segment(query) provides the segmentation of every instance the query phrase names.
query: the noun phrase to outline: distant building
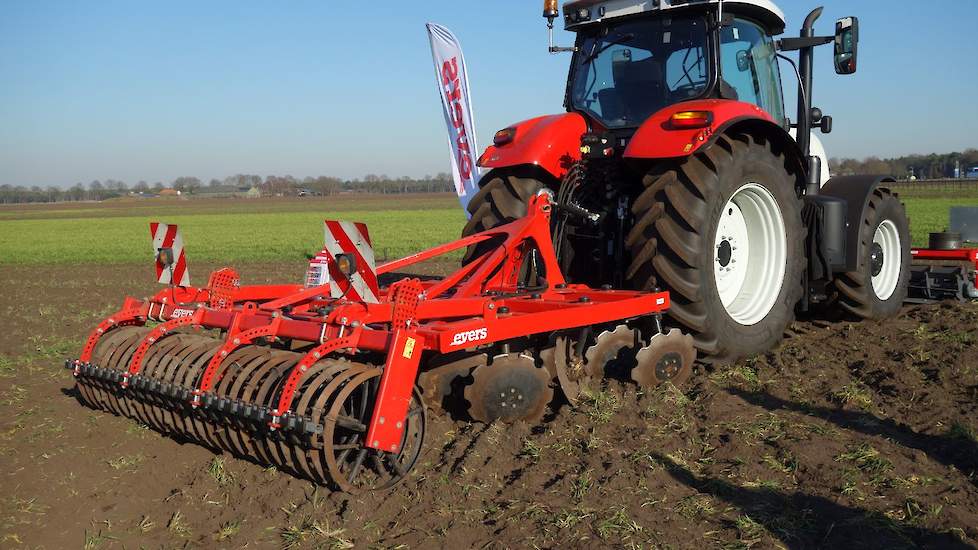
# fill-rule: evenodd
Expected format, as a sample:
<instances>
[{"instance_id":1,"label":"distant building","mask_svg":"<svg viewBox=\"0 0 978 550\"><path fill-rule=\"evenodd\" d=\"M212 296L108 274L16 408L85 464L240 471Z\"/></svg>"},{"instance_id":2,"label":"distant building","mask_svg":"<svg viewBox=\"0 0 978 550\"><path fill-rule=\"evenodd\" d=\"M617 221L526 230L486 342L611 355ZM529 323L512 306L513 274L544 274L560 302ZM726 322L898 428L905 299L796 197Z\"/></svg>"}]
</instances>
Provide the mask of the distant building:
<instances>
[{"instance_id":1,"label":"distant building","mask_svg":"<svg viewBox=\"0 0 978 550\"><path fill-rule=\"evenodd\" d=\"M212 199L229 198L257 198L261 196L260 190L255 187L228 185L220 185L218 186L210 186L204 187L197 191L194 198L208 198Z\"/></svg>"},{"instance_id":2,"label":"distant building","mask_svg":"<svg viewBox=\"0 0 978 550\"><path fill-rule=\"evenodd\" d=\"M240 190L235 186L222 185L218 186L209 186L200 188L195 194L197 196L201 198L219 198L232 197Z\"/></svg>"},{"instance_id":3,"label":"distant building","mask_svg":"<svg viewBox=\"0 0 978 550\"><path fill-rule=\"evenodd\" d=\"M159 191L158 195L162 197L172 197L181 195L181 191L171 188L164 188Z\"/></svg>"}]
</instances>

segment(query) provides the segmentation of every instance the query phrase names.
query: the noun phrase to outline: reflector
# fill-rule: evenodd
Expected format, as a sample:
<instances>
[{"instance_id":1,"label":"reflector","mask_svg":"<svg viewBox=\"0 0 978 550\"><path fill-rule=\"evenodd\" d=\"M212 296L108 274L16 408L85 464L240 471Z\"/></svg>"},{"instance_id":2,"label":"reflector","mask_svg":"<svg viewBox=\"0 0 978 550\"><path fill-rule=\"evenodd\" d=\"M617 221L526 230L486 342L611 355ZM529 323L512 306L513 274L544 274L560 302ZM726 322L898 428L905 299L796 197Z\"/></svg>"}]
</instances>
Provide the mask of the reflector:
<instances>
[{"instance_id":1,"label":"reflector","mask_svg":"<svg viewBox=\"0 0 978 550\"><path fill-rule=\"evenodd\" d=\"M351 254L344 253L342 254L337 254L336 259L337 265L341 273L342 273L348 277L356 272L356 258Z\"/></svg>"}]
</instances>

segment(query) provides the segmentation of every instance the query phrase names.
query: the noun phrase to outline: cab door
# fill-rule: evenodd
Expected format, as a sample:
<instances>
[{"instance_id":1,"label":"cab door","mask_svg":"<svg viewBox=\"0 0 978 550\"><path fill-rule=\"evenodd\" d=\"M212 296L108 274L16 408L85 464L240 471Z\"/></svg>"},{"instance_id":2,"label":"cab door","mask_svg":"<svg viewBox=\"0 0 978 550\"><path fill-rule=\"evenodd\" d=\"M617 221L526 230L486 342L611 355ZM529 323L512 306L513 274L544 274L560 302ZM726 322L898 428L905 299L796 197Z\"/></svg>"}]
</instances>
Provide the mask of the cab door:
<instances>
[{"instance_id":1,"label":"cab door","mask_svg":"<svg viewBox=\"0 0 978 550\"><path fill-rule=\"evenodd\" d=\"M774 39L765 32L761 26L747 19L736 18L733 25L721 29L721 76L724 90L732 90L738 100L756 105L763 109L782 125L786 125L786 121L781 79Z\"/></svg>"}]
</instances>

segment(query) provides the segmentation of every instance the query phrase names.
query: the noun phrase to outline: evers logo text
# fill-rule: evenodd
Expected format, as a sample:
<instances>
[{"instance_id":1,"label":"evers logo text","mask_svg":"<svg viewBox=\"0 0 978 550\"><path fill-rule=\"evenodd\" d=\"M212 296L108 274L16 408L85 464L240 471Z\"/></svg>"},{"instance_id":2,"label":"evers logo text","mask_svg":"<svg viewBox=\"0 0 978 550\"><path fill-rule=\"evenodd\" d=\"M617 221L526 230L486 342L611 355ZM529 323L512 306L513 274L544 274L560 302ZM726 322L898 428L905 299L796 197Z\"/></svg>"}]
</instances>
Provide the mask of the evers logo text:
<instances>
[{"instance_id":1,"label":"evers logo text","mask_svg":"<svg viewBox=\"0 0 978 550\"><path fill-rule=\"evenodd\" d=\"M451 346L459 346L468 343L472 343L486 339L488 335L486 327L469 331L460 332L455 334L451 343Z\"/></svg>"}]
</instances>

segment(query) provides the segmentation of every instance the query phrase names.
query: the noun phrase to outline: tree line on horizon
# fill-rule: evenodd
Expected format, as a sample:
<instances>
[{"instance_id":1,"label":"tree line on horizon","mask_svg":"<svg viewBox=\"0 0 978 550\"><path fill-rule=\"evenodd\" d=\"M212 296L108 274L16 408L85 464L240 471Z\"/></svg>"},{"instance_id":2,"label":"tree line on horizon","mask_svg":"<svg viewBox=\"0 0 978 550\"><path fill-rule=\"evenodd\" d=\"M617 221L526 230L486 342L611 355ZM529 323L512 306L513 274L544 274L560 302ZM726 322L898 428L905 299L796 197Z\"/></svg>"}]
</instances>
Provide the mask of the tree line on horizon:
<instances>
[{"instance_id":1,"label":"tree line on horizon","mask_svg":"<svg viewBox=\"0 0 978 550\"><path fill-rule=\"evenodd\" d=\"M872 156L860 160L851 158L831 158L829 164L832 175L853 175L872 174L889 175L901 180L911 179L911 175L918 180L954 178L956 174L955 170L959 169L958 177L963 177L969 168L978 167L978 148L969 148L964 151L944 154L916 154L887 159Z\"/></svg>"},{"instance_id":2,"label":"tree line on horizon","mask_svg":"<svg viewBox=\"0 0 978 550\"><path fill-rule=\"evenodd\" d=\"M109 179L103 181L95 180L86 185L79 182L67 189L57 187L23 186L0 185L0 204L64 202L73 201L99 201L128 196L155 196L170 190L180 192L180 196L197 197L211 195L229 196L257 188L262 196L297 196L301 193L319 196L329 196L345 192L383 194L454 192L454 183L450 174L441 173L420 178L403 177L394 178L384 175L369 174L361 178L347 180L328 176L308 177L300 179L289 175L283 176L270 175L263 178L258 175L238 174L222 179L211 179L206 185L198 178L190 176L178 177L169 183L140 181L132 186L121 180Z\"/></svg>"},{"instance_id":3,"label":"tree line on horizon","mask_svg":"<svg viewBox=\"0 0 978 550\"><path fill-rule=\"evenodd\" d=\"M179 177L169 183L140 181L131 186L124 181L109 179L103 181L95 180L87 184L78 183L67 189L51 186L44 188L38 186L0 185L0 204L102 200L126 196L150 196L159 194L165 189L180 191L181 195L195 196L211 194L218 190L230 194L256 188L265 196L296 196L301 192L322 196L329 196L344 192L355 192L384 194L454 192L452 176L446 172L417 178L404 176L395 178L384 175L369 174L361 178L349 180L327 176L300 178L271 175L263 178L258 175L237 174L223 179L211 179L206 185L199 178L188 176ZM843 158L830 158L830 171L836 175L879 174L891 175L903 180L910 179L911 175L918 179L938 179L955 177L955 168L960 168L961 175L970 168L978 165L978 149L970 148L962 152L922 155L917 154L887 159L868 157L863 159Z\"/></svg>"}]
</instances>

